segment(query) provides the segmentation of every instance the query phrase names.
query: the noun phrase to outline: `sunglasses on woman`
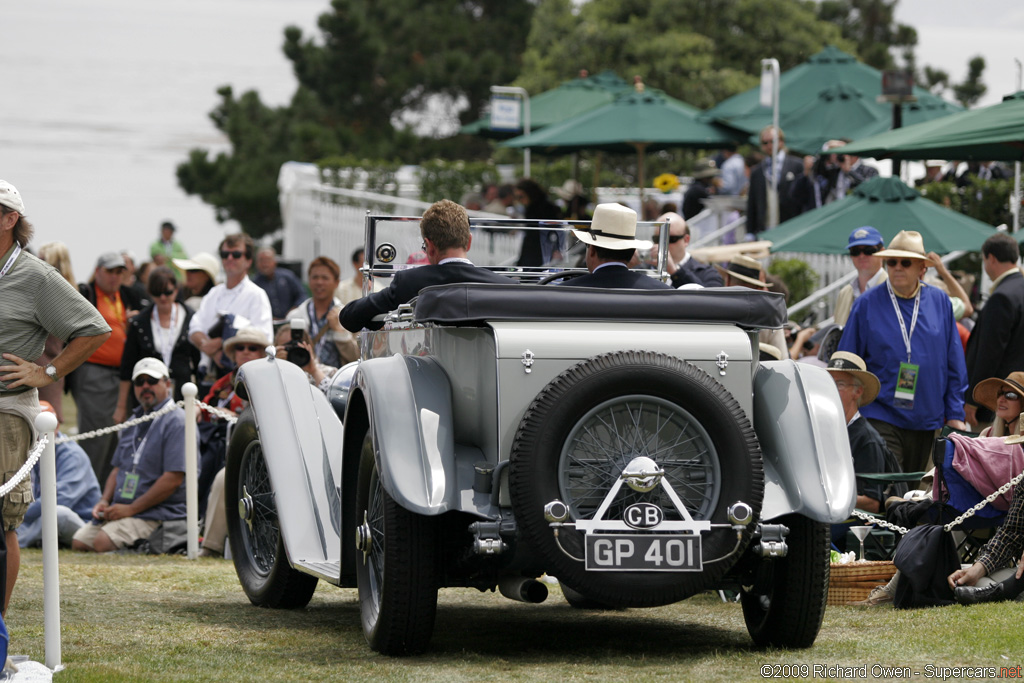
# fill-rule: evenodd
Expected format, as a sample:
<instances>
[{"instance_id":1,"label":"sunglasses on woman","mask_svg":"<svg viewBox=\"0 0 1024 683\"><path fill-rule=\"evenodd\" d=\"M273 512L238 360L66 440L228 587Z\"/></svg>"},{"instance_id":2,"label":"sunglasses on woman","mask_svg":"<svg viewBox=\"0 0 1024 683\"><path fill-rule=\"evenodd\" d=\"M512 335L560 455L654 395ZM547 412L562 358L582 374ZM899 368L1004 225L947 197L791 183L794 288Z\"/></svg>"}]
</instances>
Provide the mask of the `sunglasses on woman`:
<instances>
[{"instance_id":1,"label":"sunglasses on woman","mask_svg":"<svg viewBox=\"0 0 1024 683\"><path fill-rule=\"evenodd\" d=\"M235 348L236 352L238 351L242 351L258 353L263 351L266 348L257 344L238 344Z\"/></svg>"},{"instance_id":2,"label":"sunglasses on woman","mask_svg":"<svg viewBox=\"0 0 1024 683\"><path fill-rule=\"evenodd\" d=\"M849 249L849 255L852 257L856 257L864 255L872 255L878 251L877 247L869 246L856 246Z\"/></svg>"},{"instance_id":3,"label":"sunglasses on woman","mask_svg":"<svg viewBox=\"0 0 1024 683\"><path fill-rule=\"evenodd\" d=\"M997 395L997 398L1005 397L1008 401L1018 401L1021 397L1019 393L1015 391L1007 390L1000 390Z\"/></svg>"},{"instance_id":4,"label":"sunglasses on woman","mask_svg":"<svg viewBox=\"0 0 1024 683\"><path fill-rule=\"evenodd\" d=\"M907 269L911 267L913 260L909 259L900 259L890 258L885 261L887 267L894 268L898 265L902 266L902 268Z\"/></svg>"}]
</instances>

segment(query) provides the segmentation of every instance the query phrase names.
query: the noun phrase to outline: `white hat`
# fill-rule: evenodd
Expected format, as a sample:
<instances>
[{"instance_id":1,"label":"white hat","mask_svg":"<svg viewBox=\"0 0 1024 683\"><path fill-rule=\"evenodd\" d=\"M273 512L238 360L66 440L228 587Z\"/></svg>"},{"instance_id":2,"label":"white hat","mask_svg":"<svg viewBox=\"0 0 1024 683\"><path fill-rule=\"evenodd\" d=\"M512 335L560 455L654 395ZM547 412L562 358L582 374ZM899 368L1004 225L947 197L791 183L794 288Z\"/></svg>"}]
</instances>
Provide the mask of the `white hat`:
<instances>
[{"instance_id":1,"label":"white hat","mask_svg":"<svg viewBox=\"0 0 1024 683\"><path fill-rule=\"evenodd\" d=\"M20 194L16 188L6 181L0 179L0 204L1 204L17 212L23 216L25 212L24 203Z\"/></svg>"},{"instance_id":2,"label":"white hat","mask_svg":"<svg viewBox=\"0 0 1024 683\"><path fill-rule=\"evenodd\" d=\"M637 214L633 209L614 203L598 204L595 209L589 230L583 229L574 229L573 233L580 241L596 246L616 250L641 249L650 249L654 244L649 241L636 239Z\"/></svg>"},{"instance_id":3,"label":"white hat","mask_svg":"<svg viewBox=\"0 0 1024 683\"><path fill-rule=\"evenodd\" d=\"M215 283L220 269L220 264L217 258L211 254L205 252L201 252L196 254L189 259L172 259L173 263L182 271L196 270L205 272L209 275L211 282Z\"/></svg>"},{"instance_id":4,"label":"white hat","mask_svg":"<svg viewBox=\"0 0 1024 683\"><path fill-rule=\"evenodd\" d=\"M152 357L147 357L138 361L135 365L132 372L132 381L141 375L145 375L159 379L164 378L169 378L169 372L167 366L159 359Z\"/></svg>"}]
</instances>

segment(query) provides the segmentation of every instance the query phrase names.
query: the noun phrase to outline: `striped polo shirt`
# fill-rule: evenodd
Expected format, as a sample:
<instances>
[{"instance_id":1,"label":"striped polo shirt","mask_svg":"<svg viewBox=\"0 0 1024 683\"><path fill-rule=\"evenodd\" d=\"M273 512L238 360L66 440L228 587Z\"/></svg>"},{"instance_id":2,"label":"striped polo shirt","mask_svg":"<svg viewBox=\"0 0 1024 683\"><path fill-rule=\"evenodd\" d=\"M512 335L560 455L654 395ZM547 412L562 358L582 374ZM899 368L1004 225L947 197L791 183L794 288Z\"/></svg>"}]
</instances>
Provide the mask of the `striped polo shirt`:
<instances>
[{"instance_id":1,"label":"striped polo shirt","mask_svg":"<svg viewBox=\"0 0 1024 683\"><path fill-rule=\"evenodd\" d=\"M0 280L0 352L13 354L23 359L33 361L42 354L47 336L51 334L65 342L78 337L99 335L111 330L94 307L52 267L23 250L10 270ZM0 393L20 393L31 388L23 386L8 392L7 383L0 381ZM0 257L0 269L8 261L14 250L13 246ZM0 366L11 364L0 356Z\"/></svg>"}]
</instances>

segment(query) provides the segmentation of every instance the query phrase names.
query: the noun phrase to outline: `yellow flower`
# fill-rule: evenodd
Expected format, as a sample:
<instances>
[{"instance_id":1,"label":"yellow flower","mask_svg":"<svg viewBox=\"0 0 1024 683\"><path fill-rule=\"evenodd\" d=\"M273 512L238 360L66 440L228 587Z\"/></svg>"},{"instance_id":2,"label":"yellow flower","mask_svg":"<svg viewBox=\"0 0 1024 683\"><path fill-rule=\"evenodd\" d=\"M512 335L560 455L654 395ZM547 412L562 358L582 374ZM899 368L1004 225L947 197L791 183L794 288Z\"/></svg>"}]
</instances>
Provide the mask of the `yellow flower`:
<instances>
[{"instance_id":1,"label":"yellow flower","mask_svg":"<svg viewBox=\"0 0 1024 683\"><path fill-rule=\"evenodd\" d=\"M663 173L654 179L653 184L654 187L664 193L668 193L676 189L680 184L677 176L670 173Z\"/></svg>"}]
</instances>

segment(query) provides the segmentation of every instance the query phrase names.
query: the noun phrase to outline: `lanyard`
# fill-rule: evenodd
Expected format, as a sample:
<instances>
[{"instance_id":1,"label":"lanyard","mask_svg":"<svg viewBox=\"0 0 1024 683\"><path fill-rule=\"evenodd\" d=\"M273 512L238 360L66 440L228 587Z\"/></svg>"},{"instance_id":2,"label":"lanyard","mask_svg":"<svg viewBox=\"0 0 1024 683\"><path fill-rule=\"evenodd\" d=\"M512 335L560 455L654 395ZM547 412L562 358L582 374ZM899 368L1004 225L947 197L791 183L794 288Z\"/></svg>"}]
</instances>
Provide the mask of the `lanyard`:
<instances>
[{"instance_id":1,"label":"lanyard","mask_svg":"<svg viewBox=\"0 0 1024 683\"><path fill-rule=\"evenodd\" d=\"M21 248L20 244L16 243L12 255L0 271L0 280L9 272L21 252Z\"/></svg>"},{"instance_id":2,"label":"lanyard","mask_svg":"<svg viewBox=\"0 0 1024 683\"><path fill-rule=\"evenodd\" d=\"M134 451L132 462L132 473L135 472L142 453L149 436L152 431L152 424ZM133 436L133 442L134 440L134 436L137 435L137 431L141 425L135 428L136 432Z\"/></svg>"},{"instance_id":3,"label":"lanyard","mask_svg":"<svg viewBox=\"0 0 1024 683\"><path fill-rule=\"evenodd\" d=\"M907 362L911 363L911 339L917 323L922 285L919 282L915 298L910 329L908 334L903 317L890 281L886 280L887 287L900 327L907 353Z\"/></svg>"},{"instance_id":4,"label":"lanyard","mask_svg":"<svg viewBox=\"0 0 1024 683\"><path fill-rule=\"evenodd\" d=\"M152 314L152 324L154 331L155 338L158 329L161 346L160 351L163 357L164 362L169 368L171 363L171 356L177 331L178 306L175 302L172 306L170 325L169 329L165 333L165 328L160 324L159 313L155 305Z\"/></svg>"},{"instance_id":5,"label":"lanyard","mask_svg":"<svg viewBox=\"0 0 1024 683\"><path fill-rule=\"evenodd\" d=\"M322 318L317 319L315 311L314 301L311 297L307 304L307 316L310 322L310 336L314 340L316 353L319 356L328 340L326 334L322 335L318 338L319 333L322 326L328 324L327 319L330 313L338 304L336 299L332 300L331 304Z\"/></svg>"}]
</instances>

